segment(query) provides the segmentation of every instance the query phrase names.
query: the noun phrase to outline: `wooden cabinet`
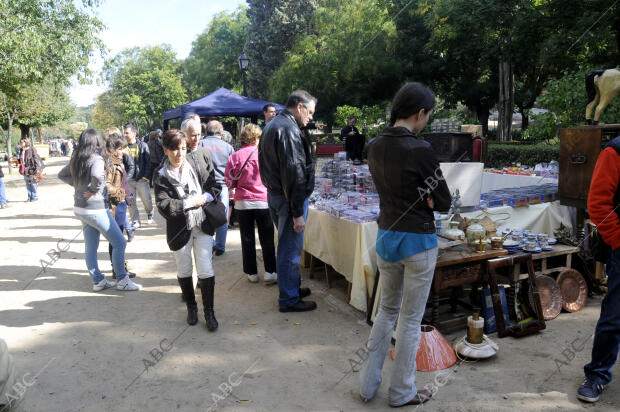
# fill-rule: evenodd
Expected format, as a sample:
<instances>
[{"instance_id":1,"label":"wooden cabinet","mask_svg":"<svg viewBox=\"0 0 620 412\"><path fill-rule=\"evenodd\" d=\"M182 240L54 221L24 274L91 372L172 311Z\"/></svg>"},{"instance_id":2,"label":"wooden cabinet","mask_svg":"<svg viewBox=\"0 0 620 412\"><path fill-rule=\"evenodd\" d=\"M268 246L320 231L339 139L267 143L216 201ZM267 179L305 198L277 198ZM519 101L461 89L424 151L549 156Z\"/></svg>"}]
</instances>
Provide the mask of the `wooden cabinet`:
<instances>
[{"instance_id":1,"label":"wooden cabinet","mask_svg":"<svg viewBox=\"0 0 620 412\"><path fill-rule=\"evenodd\" d=\"M560 204L580 208L587 208L587 198L591 179L598 156L603 147L611 140L620 134L620 124L607 125L585 126L560 130L560 151L559 192Z\"/></svg>"}]
</instances>

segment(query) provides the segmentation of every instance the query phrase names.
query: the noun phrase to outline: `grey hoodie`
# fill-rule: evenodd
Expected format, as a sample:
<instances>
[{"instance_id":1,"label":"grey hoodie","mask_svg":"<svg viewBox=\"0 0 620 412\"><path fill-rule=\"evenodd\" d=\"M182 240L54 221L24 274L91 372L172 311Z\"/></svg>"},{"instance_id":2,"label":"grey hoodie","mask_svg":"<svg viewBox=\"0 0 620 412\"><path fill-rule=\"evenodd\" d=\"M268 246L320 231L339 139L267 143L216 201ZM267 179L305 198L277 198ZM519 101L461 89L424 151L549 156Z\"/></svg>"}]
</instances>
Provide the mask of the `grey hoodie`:
<instances>
[{"instance_id":1,"label":"grey hoodie","mask_svg":"<svg viewBox=\"0 0 620 412\"><path fill-rule=\"evenodd\" d=\"M98 154L92 154L88 162L89 167L86 173L85 179L75 187L74 202L74 211L79 214L87 214L92 213L106 209L107 199L107 187L105 179L105 168L104 159ZM58 174L59 179L68 184L73 185L69 162ZM84 197L84 192L90 192L95 194L89 198Z\"/></svg>"}]
</instances>

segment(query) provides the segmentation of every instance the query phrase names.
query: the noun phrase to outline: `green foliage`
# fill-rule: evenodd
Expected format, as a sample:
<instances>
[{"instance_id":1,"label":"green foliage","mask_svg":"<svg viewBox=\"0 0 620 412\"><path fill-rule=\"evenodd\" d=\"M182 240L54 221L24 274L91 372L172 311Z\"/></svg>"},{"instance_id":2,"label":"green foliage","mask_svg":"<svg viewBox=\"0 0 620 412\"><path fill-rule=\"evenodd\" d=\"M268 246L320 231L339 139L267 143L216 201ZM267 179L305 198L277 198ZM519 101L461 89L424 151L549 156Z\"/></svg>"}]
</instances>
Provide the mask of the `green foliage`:
<instances>
[{"instance_id":1,"label":"green foliage","mask_svg":"<svg viewBox=\"0 0 620 412\"><path fill-rule=\"evenodd\" d=\"M241 72L238 66L237 59L242 52L247 41L247 28L249 21L246 14L246 6L241 6L233 12L224 12L216 14L208 25L204 32L200 34L192 44L192 49L189 56L182 64L183 78L183 83L187 90L190 100L201 97L221 87L230 89L238 93L242 92ZM254 62L251 62L251 72L255 71Z\"/></svg>"},{"instance_id":2,"label":"green foliage","mask_svg":"<svg viewBox=\"0 0 620 412\"><path fill-rule=\"evenodd\" d=\"M282 65L286 58L286 54L293 46L298 38L317 31L317 28L312 28L311 19L320 0L289 1L285 0L247 0L248 7L247 14L249 19L248 32L248 40L246 46L246 53L251 60L249 74L249 95L255 98L267 99L269 95L269 80L274 72Z\"/></svg>"},{"instance_id":3,"label":"green foliage","mask_svg":"<svg viewBox=\"0 0 620 412\"><path fill-rule=\"evenodd\" d=\"M344 2L333 0L324 0L314 14L312 21L315 33L300 37L284 62L273 75L270 81L270 101L284 101L291 91L298 88L305 89L318 98L317 115L331 123L337 106L345 105L360 106L377 104L391 98L393 93L398 86L393 80L402 70L395 52L396 32L394 24L389 18L388 10L375 0L355 0Z\"/></svg>"},{"instance_id":4,"label":"green foliage","mask_svg":"<svg viewBox=\"0 0 620 412\"><path fill-rule=\"evenodd\" d=\"M354 116L360 119L362 115L362 109L352 106L344 105L336 108L336 112L334 121L335 125L343 125L341 126L347 125L348 119L353 116Z\"/></svg>"},{"instance_id":5,"label":"green foliage","mask_svg":"<svg viewBox=\"0 0 620 412\"><path fill-rule=\"evenodd\" d=\"M552 113L542 113L537 115L533 115L532 118L533 123L523 132L521 140L531 142L543 142L549 143L558 137L558 126L556 116Z\"/></svg>"},{"instance_id":6,"label":"green foliage","mask_svg":"<svg viewBox=\"0 0 620 412\"><path fill-rule=\"evenodd\" d=\"M486 166L488 167L499 168L511 165L511 163L520 163L523 165L534 166L539 163L544 162L549 162L553 160L559 161L559 144L551 145L543 143L534 144L496 143L490 142L488 146L488 156Z\"/></svg>"},{"instance_id":7,"label":"green foliage","mask_svg":"<svg viewBox=\"0 0 620 412\"><path fill-rule=\"evenodd\" d=\"M121 114L114 95L112 91L108 90L97 97L97 101L92 113L92 122L93 126L102 131L110 127L121 127L123 122L123 118Z\"/></svg>"},{"instance_id":8,"label":"green foliage","mask_svg":"<svg viewBox=\"0 0 620 412\"><path fill-rule=\"evenodd\" d=\"M537 103L541 106L551 111L557 116L559 127L570 127L584 123L585 119L585 109L588 101L585 86L585 78L587 73L593 68L589 67L573 71L565 71L561 77L555 78L548 81L545 86L545 90L542 95L538 98ZM600 119L601 123L618 123L620 120L620 98L617 98L610 103L604 111Z\"/></svg>"},{"instance_id":9,"label":"green foliage","mask_svg":"<svg viewBox=\"0 0 620 412\"><path fill-rule=\"evenodd\" d=\"M163 111L177 106L186 102L187 98L179 73L179 64L170 45L163 45L142 48L136 47L125 50L104 64L103 77L109 82L113 101L123 122L133 122L144 129L151 130L161 125L163 121Z\"/></svg>"}]
</instances>

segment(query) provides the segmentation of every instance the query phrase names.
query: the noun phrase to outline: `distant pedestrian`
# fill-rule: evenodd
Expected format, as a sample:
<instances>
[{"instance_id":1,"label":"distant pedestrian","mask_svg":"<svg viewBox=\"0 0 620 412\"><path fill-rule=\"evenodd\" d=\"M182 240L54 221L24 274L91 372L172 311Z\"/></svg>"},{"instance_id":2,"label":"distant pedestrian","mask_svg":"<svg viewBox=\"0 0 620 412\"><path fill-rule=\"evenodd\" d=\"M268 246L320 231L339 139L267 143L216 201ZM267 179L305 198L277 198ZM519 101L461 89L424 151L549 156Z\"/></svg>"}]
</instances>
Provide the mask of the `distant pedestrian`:
<instances>
[{"instance_id":1,"label":"distant pedestrian","mask_svg":"<svg viewBox=\"0 0 620 412\"><path fill-rule=\"evenodd\" d=\"M4 174L2 170L2 166L0 164L0 209L2 209L8 207L7 202L7 201L4 182L3 183Z\"/></svg>"},{"instance_id":2,"label":"distant pedestrian","mask_svg":"<svg viewBox=\"0 0 620 412\"><path fill-rule=\"evenodd\" d=\"M160 164L163 160L165 156L161 140L162 134L161 130L157 130L149 133L147 147L148 145L150 155L151 169L152 170L150 183L152 187L154 171L158 168Z\"/></svg>"},{"instance_id":3,"label":"distant pedestrian","mask_svg":"<svg viewBox=\"0 0 620 412\"><path fill-rule=\"evenodd\" d=\"M109 201L105 177L105 166L108 158L103 137L95 129L88 129L81 133L78 146L73 155L69 164L61 170L58 176L61 180L73 186L75 190L74 199L74 214L82 223L83 232L85 243L85 258L88 271L93 281L93 291L99 291L116 286L117 290L133 291L141 289L141 285L133 283L128 277L124 266L126 241L107 206ZM98 268L97 251L101 234L113 245L112 262L114 271L117 275L118 283L108 281Z\"/></svg>"},{"instance_id":4,"label":"distant pedestrian","mask_svg":"<svg viewBox=\"0 0 620 412\"><path fill-rule=\"evenodd\" d=\"M214 165L216 183L220 186L221 190L219 200L226 206L226 214L228 217L229 203L229 192L225 180L225 170L229 158L234 152L233 147L229 144L222 140L223 126L219 121L214 120L207 122L206 132L207 136L199 144L209 152ZM214 249L215 256L219 256L225 253L226 239L227 237L228 223L227 223L216 229Z\"/></svg>"},{"instance_id":5,"label":"distant pedestrian","mask_svg":"<svg viewBox=\"0 0 620 412\"><path fill-rule=\"evenodd\" d=\"M24 177L24 182L25 180L28 196L28 201L33 202L38 200L37 186L41 178L41 173L43 165L42 161L35 147L33 147L29 138L21 138L20 143L22 148L20 156L20 167L19 171Z\"/></svg>"},{"instance_id":6,"label":"distant pedestrian","mask_svg":"<svg viewBox=\"0 0 620 412\"><path fill-rule=\"evenodd\" d=\"M252 124L247 124L240 134L240 142L244 145L241 149L230 156L225 173L227 186L235 191L234 203L240 227L243 262L243 270L250 282L255 283L259 281L256 259L255 232L255 227L258 227L258 234L262 252L265 271L264 280L265 284L272 284L277 282L275 249L274 242L274 229L267 200L267 189L261 181L258 159L258 144L262 132L259 126Z\"/></svg>"},{"instance_id":7,"label":"distant pedestrian","mask_svg":"<svg viewBox=\"0 0 620 412\"><path fill-rule=\"evenodd\" d=\"M136 196L135 200L131 205L131 214L133 226L137 228L141 227L139 210L137 204L137 198L140 198L147 214L147 224L153 224L153 207L150 189L150 180L152 172L151 167L150 153L147 144L137 138L137 128L133 125L129 124L124 127L124 136L128 143L128 149L134 161L135 167L135 172L129 179L129 183L133 191Z\"/></svg>"}]
</instances>

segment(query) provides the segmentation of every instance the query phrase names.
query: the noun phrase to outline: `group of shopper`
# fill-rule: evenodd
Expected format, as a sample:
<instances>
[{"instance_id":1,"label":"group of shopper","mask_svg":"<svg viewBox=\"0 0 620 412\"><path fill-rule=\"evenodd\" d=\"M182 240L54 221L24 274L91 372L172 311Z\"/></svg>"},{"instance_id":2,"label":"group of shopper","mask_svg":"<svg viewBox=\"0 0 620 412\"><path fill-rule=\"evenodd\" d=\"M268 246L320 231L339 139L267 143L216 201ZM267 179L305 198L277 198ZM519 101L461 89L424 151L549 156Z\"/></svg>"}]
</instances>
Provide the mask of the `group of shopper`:
<instances>
[{"instance_id":1,"label":"group of shopper","mask_svg":"<svg viewBox=\"0 0 620 412\"><path fill-rule=\"evenodd\" d=\"M272 105L265 106L266 122L260 127L251 123L244 127L239 137L242 146L236 153L222 138L222 125L214 120L203 126L198 115L190 115L182 122L180 130L167 130L161 138L162 154L159 164L138 161L138 168L145 168L127 188L123 186L122 150L126 143L118 136L109 136L106 150L102 137L92 129L84 131L68 170L60 175L75 186L75 214L82 221L86 243L86 263L96 291L115 286L104 278L97 266L96 249L101 233L110 241L113 267L118 279L117 288L124 290L139 289L128 277L124 265L125 239L109 211L123 211L123 198L131 188L147 193L143 186L150 178L154 187L156 208L165 219L167 242L176 262L178 282L187 306L187 323L194 326L198 321L198 308L192 278L194 262L198 276L207 328L212 332L219 327L214 312L214 280L213 255L224 253L228 199L228 191L234 191L234 205L239 220L244 272L251 283L260 282L256 260L255 233L256 227L263 254L266 284L278 283L279 293L278 303L280 312L302 312L316 309L317 303L303 299L312 293L309 288L301 288L300 263L310 195L314 189L314 166L310 143L303 130L313 118L318 100L305 91L297 90L290 95L284 110L277 115ZM374 398L382 381L382 369L397 320L395 360L392 370L388 395L389 406L419 405L433 396L429 390L416 388L416 359L421 333L420 328L438 255L434 211L447 212L451 202L450 193L431 145L416 136L426 126L435 106L435 94L421 83L407 83L395 95L391 108L390 125L367 146L369 168L381 200L376 248L381 287L378 311L367 344L367 356L360 373L360 396L365 403ZM617 275L619 230L617 214L620 167L620 144L616 138L602 154L594 175L597 184L589 199L593 220L600 221L601 236L613 247L608 261L609 293L604 302L595 338L592 362L585 367L586 380L578 392L578 398L593 403L611 379L610 369L617 359L620 337L617 304L613 300L620 289ZM132 139L133 129L124 129L129 149L139 159L144 149ZM350 119L346 136L356 135L355 120ZM111 187L105 186L106 167L110 177ZM278 236L277 251L274 246L274 225Z\"/></svg>"}]
</instances>

